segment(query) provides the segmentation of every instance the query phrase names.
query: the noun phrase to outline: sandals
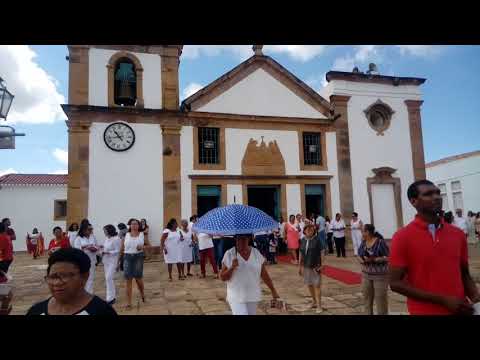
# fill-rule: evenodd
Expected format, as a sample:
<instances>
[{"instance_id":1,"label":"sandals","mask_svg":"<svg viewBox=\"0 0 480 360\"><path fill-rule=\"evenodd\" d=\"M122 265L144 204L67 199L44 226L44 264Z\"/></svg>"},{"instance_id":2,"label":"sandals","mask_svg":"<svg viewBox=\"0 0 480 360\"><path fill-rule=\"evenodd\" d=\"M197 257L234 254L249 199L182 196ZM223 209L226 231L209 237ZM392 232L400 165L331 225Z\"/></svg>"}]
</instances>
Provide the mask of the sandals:
<instances>
[{"instance_id":1,"label":"sandals","mask_svg":"<svg viewBox=\"0 0 480 360\"><path fill-rule=\"evenodd\" d=\"M173 278L170 277L169 280L169 282L173 282Z\"/></svg>"},{"instance_id":2,"label":"sandals","mask_svg":"<svg viewBox=\"0 0 480 360\"><path fill-rule=\"evenodd\" d=\"M125 310L132 310L132 308L133 308L131 304L127 304L125 307Z\"/></svg>"},{"instance_id":3,"label":"sandals","mask_svg":"<svg viewBox=\"0 0 480 360\"><path fill-rule=\"evenodd\" d=\"M317 309L318 307L318 305L316 303L312 303L311 305L311 309Z\"/></svg>"}]
</instances>

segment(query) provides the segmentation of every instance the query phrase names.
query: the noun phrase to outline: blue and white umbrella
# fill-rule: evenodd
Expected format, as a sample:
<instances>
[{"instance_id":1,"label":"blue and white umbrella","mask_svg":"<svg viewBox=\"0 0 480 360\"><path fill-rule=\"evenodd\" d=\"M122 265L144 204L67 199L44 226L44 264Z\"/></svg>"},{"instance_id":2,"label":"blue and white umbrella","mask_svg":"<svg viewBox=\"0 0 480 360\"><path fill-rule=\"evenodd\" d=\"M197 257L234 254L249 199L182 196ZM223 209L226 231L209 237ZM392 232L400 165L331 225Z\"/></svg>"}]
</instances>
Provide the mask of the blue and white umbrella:
<instances>
[{"instance_id":1,"label":"blue and white umbrella","mask_svg":"<svg viewBox=\"0 0 480 360\"><path fill-rule=\"evenodd\" d=\"M205 233L210 235L225 236L241 234L251 234L262 231L266 231L278 229L279 223L260 209L245 205L233 204L213 209L208 212L197 221L193 226L192 230L197 233Z\"/></svg>"}]
</instances>

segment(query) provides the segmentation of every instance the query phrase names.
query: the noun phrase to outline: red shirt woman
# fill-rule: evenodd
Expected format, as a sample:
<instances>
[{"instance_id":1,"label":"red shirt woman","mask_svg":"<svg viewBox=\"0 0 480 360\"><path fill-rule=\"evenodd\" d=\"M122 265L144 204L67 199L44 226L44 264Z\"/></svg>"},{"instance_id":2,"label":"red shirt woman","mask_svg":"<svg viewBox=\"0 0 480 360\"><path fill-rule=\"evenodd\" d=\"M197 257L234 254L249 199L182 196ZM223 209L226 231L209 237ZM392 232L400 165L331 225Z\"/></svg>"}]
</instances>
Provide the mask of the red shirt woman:
<instances>
[{"instance_id":1,"label":"red shirt woman","mask_svg":"<svg viewBox=\"0 0 480 360\"><path fill-rule=\"evenodd\" d=\"M2 223L0 223L0 271L5 272L3 273L8 273L9 267L13 260L13 246L12 242L10 238L7 234L5 225Z\"/></svg>"},{"instance_id":2,"label":"red shirt woman","mask_svg":"<svg viewBox=\"0 0 480 360\"><path fill-rule=\"evenodd\" d=\"M48 254L50 255L55 251L61 248L69 248L70 246L69 240L64 235L61 228L56 226L53 230L53 234L55 235L55 238L50 241L48 249Z\"/></svg>"}]
</instances>

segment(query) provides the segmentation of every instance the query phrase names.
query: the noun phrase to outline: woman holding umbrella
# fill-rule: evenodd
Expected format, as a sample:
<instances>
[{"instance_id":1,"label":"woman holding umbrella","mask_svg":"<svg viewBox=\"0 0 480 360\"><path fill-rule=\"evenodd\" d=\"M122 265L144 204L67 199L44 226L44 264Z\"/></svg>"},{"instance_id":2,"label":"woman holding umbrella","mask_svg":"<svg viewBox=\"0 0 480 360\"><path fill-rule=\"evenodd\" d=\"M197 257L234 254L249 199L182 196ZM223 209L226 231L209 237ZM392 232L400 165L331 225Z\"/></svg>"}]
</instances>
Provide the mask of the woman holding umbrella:
<instances>
[{"instance_id":1,"label":"woman holding umbrella","mask_svg":"<svg viewBox=\"0 0 480 360\"><path fill-rule=\"evenodd\" d=\"M221 280L227 282L227 300L231 308L233 315L255 315L258 303L262 298L260 281L263 280L270 290L274 300L280 298L267 271L265 265L265 259L258 250L250 246L251 235L245 234L235 235L236 247L229 250L225 253L222 264L222 269L220 275Z\"/></svg>"},{"instance_id":2,"label":"woman holding umbrella","mask_svg":"<svg viewBox=\"0 0 480 360\"><path fill-rule=\"evenodd\" d=\"M279 296L265 267L265 259L258 250L249 245L252 239L252 234L262 231L275 230L280 225L264 212L256 208L248 206L233 204L211 210L199 219L193 227L194 232L212 235L229 236L234 236L236 245L225 253L222 263L221 280L227 282L227 299L234 315L255 315L258 302L262 299L260 281L264 281L271 291L274 299L272 307L276 302Z\"/></svg>"}]
</instances>

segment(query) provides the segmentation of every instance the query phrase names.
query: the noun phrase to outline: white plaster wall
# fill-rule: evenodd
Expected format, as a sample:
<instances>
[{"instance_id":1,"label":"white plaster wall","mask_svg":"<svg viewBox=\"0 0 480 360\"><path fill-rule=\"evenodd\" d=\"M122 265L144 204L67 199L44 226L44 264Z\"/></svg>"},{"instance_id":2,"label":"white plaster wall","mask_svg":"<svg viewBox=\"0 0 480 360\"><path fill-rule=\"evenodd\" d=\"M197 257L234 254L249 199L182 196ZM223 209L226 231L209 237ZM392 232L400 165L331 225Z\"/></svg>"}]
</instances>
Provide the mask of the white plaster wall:
<instances>
[{"instance_id":1,"label":"white plaster wall","mask_svg":"<svg viewBox=\"0 0 480 360\"><path fill-rule=\"evenodd\" d=\"M426 169L428 179L436 184L446 184L448 203L448 209L454 211L451 183L455 181L460 181L462 188L464 210L465 214L469 211L480 212L480 155L478 155L458 160L430 167Z\"/></svg>"},{"instance_id":2,"label":"white plaster wall","mask_svg":"<svg viewBox=\"0 0 480 360\"><path fill-rule=\"evenodd\" d=\"M375 226L377 231L387 239L391 239L397 228L397 219L395 205L393 184L373 184L372 189L373 215L375 220Z\"/></svg>"},{"instance_id":3,"label":"white plaster wall","mask_svg":"<svg viewBox=\"0 0 480 360\"><path fill-rule=\"evenodd\" d=\"M7 217L11 219L12 227L16 233L17 239L13 241L14 251L26 251L26 234L31 232L35 226L41 233L42 231L47 246L53 236L52 231L55 226L61 226L65 231L66 221L54 221L54 200L66 200L67 196L67 190L66 186L3 186L0 190L0 218Z\"/></svg>"},{"instance_id":4,"label":"white plaster wall","mask_svg":"<svg viewBox=\"0 0 480 360\"><path fill-rule=\"evenodd\" d=\"M414 180L409 124L407 108L404 101L408 99L419 100L421 96L420 88L412 86L392 86L375 84L353 83L342 81L332 81L326 90L329 94L346 95L351 96L348 105L348 121L351 158L354 208L364 222L370 222L369 203L366 179L374 176L372 169L384 166L388 166L398 170L392 176L400 178L403 215L403 219L405 224L411 221L415 213L406 196L406 191L408 187ZM385 131L384 136L378 136L374 130L370 127L363 111L379 99L388 104L394 111L389 129Z\"/></svg>"},{"instance_id":5,"label":"white plaster wall","mask_svg":"<svg viewBox=\"0 0 480 360\"><path fill-rule=\"evenodd\" d=\"M162 137L160 125L154 124L130 124L136 135L135 143L130 150L123 152L116 152L109 149L105 144L103 138L104 129L109 125L105 123L95 123L91 125L90 138L89 169L89 192L88 217L94 226L98 237L103 236L102 227L107 224L116 225L120 222L126 222L131 218L146 218L150 228L150 239L154 245L158 245L163 224L163 175L162 152Z\"/></svg>"},{"instance_id":6,"label":"white plaster wall","mask_svg":"<svg viewBox=\"0 0 480 360\"><path fill-rule=\"evenodd\" d=\"M301 206L301 196L300 185L298 184L287 184L286 187L287 209L287 219L291 214L295 215L299 213L302 213Z\"/></svg>"},{"instance_id":7,"label":"white plaster wall","mask_svg":"<svg viewBox=\"0 0 480 360\"><path fill-rule=\"evenodd\" d=\"M336 134L333 132L326 133L326 139L328 171L300 171L299 160L299 150L298 135L296 131L270 130L233 129L229 128L225 129L226 144L226 170L217 170L213 171L201 170L193 170L193 127L189 126L183 126L181 135L182 207L182 217L191 216L191 181L187 176L191 174L218 174L241 175L241 163L250 138L254 138L260 143L262 135L267 145L269 141L276 140L285 161L287 175L332 175L330 182L331 190L332 212L335 213L340 211L339 189L337 168ZM240 187L240 196L235 192L237 203L242 200ZM233 194L230 199L230 191L228 191L227 196L229 203L233 202ZM298 195L298 201L300 201L300 195Z\"/></svg>"},{"instance_id":8,"label":"white plaster wall","mask_svg":"<svg viewBox=\"0 0 480 360\"><path fill-rule=\"evenodd\" d=\"M251 74L220 95L198 109L197 111L248 115L271 116L315 118L325 118L325 116L319 112L269 74L264 69L258 69Z\"/></svg>"},{"instance_id":9,"label":"white plaster wall","mask_svg":"<svg viewBox=\"0 0 480 360\"><path fill-rule=\"evenodd\" d=\"M242 189L242 185L236 184L228 184L227 187L227 203L230 204L243 204L243 200L242 196L243 194Z\"/></svg>"},{"instance_id":10,"label":"white plaster wall","mask_svg":"<svg viewBox=\"0 0 480 360\"><path fill-rule=\"evenodd\" d=\"M117 51L105 49L90 48L89 53L89 105L102 106L108 106L108 76L107 65L110 59ZM148 109L162 109L161 71L161 57L155 54L133 53L140 61L143 68L143 85L144 107Z\"/></svg>"}]
</instances>

